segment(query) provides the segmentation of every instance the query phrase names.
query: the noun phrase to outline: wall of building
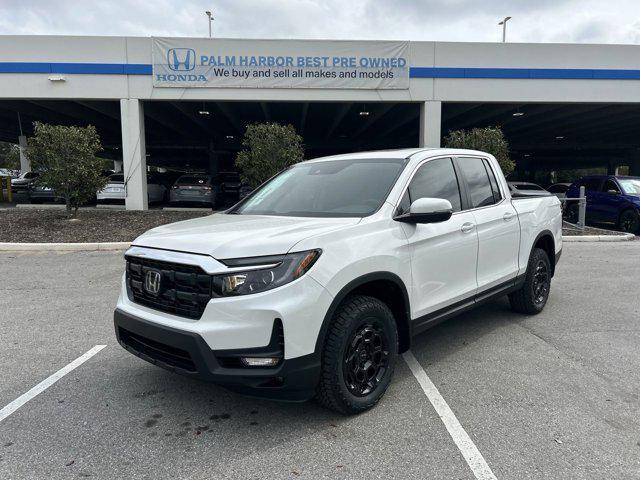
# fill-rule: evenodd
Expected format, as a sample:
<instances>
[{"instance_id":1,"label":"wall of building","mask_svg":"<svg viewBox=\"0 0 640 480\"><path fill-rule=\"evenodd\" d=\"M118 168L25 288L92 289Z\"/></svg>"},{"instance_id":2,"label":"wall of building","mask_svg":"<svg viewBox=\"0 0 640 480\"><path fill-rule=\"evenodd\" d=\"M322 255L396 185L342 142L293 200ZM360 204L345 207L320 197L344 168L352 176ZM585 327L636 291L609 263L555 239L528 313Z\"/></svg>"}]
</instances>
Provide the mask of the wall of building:
<instances>
[{"instance_id":1,"label":"wall of building","mask_svg":"<svg viewBox=\"0 0 640 480\"><path fill-rule=\"evenodd\" d=\"M121 100L124 174L145 171L143 107L140 101L151 100L326 101L401 102L422 102L420 144L424 146L439 146L441 102L544 102L635 103L640 99L640 72L637 68L640 46L611 45L409 42L410 81L408 90L261 88L153 88L151 72L152 39L139 37L7 36L0 36L0 99L103 99ZM133 176L128 188L127 208L146 209L146 187L143 174ZM51 81L52 75L64 76L65 81ZM296 39L281 42L295 47ZM183 39L186 46L190 39Z\"/></svg>"}]
</instances>

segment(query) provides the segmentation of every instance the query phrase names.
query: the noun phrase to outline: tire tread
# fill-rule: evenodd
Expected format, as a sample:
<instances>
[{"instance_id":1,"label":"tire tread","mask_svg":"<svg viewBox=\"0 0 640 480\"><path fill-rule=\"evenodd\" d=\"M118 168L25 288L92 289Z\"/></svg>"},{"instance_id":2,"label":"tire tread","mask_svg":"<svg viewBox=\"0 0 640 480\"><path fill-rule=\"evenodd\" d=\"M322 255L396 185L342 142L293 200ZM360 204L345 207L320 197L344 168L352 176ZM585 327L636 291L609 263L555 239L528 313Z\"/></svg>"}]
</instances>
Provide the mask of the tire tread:
<instances>
[{"instance_id":1,"label":"tire tread","mask_svg":"<svg viewBox=\"0 0 640 480\"><path fill-rule=\"evenodd\" d=\"M339 307L334 315L325 340L322 352L322 369L319 383L316 392L316 400L324 407L345 415L359 413L373 407L383 395L377 396L365 404L354 404L340 387L339 362L331 361L340 355L342 344L350 323L358 314L377 309L382 314L391 319L394 324L393 315L387 305L376 298L362 295L354 295L346 298ZM390 374L393 374L393 366L390 362ZM397 350L397 334L396 336L396 352Z\"/></svg>"}]
</instances>

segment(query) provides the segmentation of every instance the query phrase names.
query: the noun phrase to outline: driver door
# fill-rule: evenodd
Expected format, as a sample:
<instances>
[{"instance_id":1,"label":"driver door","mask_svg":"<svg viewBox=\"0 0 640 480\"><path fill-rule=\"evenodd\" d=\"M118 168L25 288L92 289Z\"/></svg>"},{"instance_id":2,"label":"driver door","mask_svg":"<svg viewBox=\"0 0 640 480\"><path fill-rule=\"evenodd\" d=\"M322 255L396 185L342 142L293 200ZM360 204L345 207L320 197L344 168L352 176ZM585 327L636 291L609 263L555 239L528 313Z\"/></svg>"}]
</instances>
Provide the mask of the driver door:
<instances>
[{"instance_id":1,"label":"driver door","mask_svg":"<svg viewBox=\"0 0 640 480\"><path fill-rule=\"evenodd\" d=\"M414 326L417 329L426 324L443 309L457 303L468 299L472 301L477 289L476 274L478 255L478 238L475 219L472 213L463 211L458 176L451 158L437 158L427 160L417 168L401 201L398 210L398 214L407 213L412 202L419 198L430 197L450 200L454 212L451 218L445 222L420 224L405 223L401 224L407 238L411 261L412 282L411 291L412 319L419 319Z\"/></svg>"}]
</instances>

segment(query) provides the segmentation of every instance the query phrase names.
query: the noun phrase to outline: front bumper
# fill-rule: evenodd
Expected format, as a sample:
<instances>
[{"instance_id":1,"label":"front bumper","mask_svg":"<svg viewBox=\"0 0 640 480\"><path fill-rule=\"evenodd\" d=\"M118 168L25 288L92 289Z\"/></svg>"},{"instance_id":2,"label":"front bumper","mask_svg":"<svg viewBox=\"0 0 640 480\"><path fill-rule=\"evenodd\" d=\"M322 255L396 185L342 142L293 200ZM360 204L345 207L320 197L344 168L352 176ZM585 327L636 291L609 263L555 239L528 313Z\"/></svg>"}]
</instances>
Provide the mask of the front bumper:
<instances>
[{"instance_id":1,"label":"front bumper","mask_svg":"<svg viewBox=\"0 0 640 480\"><path fill-rule=\"evenodd\" d=\"M256 349L214 351L198 333L173 328L144 320L116 308L114 315L114 326L119 343L131 353L153 364L173 372L218 384L236 392L264 398L291 401L302 401L310 399L314 394L320 372L320 354L314 353L290 359L283 359L278 366L271 368L228 368L221 365L222 359L230 354L251 356Z\"/></svg>"}]
</instances>

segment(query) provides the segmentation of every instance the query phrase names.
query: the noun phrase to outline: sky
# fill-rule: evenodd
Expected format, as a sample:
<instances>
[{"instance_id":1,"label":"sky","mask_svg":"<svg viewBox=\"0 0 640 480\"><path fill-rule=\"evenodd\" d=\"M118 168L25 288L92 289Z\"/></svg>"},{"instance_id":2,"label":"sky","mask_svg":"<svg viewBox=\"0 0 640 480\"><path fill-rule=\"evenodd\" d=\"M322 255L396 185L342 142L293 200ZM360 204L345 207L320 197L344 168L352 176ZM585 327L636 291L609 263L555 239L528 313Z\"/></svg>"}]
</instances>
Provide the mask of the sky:
<instances>
[{"instance_id":1,"label":"sky","mask_svg":"<svg viewBox=\"0 0 640 480\"><path fill-rule=\"evenodd\" d=\"M287 0L74 0L0 0L0 34L110 35L145 36L182 36L199 37L208 35L208 21L204 10L211 10L214 16L213 33L216 37L249 38L381 39L492 42L501 40L502 31L497 22L505 16L511 16L507 29L507 42L601 43L640 44L640 0Z\"/></svg>"}]
</instances>

